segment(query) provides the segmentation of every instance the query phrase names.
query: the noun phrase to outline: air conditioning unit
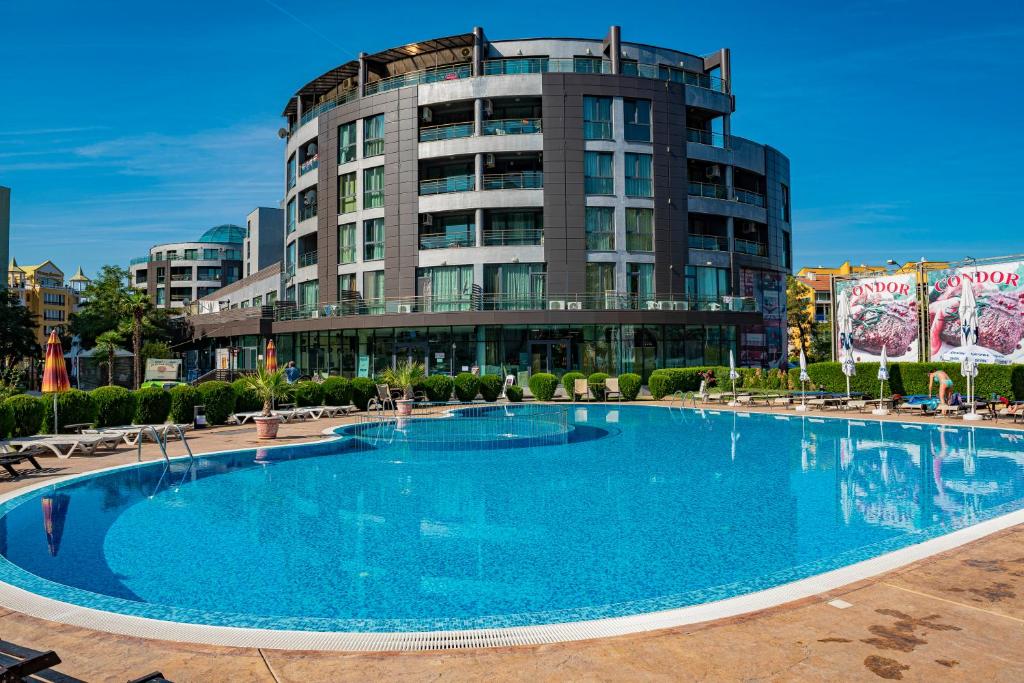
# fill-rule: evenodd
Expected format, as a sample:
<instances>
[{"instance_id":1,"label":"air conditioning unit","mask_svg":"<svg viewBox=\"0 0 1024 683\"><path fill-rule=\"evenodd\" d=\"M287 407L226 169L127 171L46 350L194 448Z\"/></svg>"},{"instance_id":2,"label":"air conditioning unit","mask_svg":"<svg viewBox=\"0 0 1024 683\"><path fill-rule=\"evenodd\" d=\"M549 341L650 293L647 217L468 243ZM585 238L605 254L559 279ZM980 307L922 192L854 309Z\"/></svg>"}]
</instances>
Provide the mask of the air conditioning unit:
<instances>
[{"instance_id":1,"label":"air conditioning unit","mask_svg":"<svg viewBox=\"0 0 1024 683\"><path fill-rule=\"evenodd\" d=\"M320 312L318 309L314 309L311 313L311 318L319 318L320 316Z\"/></svg>"},{"instance_id":2,"label":"air conditioning unit","mask_svg":"<svg viewBox=\"0 0 1024 683\"><path fill-rule=\"evenodd\" d=\"M649 299L646 303L646 310L661 310L663 307L663 302L654 301Z\"/></svg>"},{"instance_id":3,"label":"air conditioning unit","mask_svg":"<svg viewBox=\"0 0 1024 683\"><path fill-rule=\"evenodd\" d=\"M578 301L571 301L566 303L566 310L583 310L582 302Z\"/></svg>"},{"instance_id":4,"label":"air conditioning unit","mask_svg":"<svg viewBox=\"0 0 1024 683\"><path fill-rule=\"evenodd\" d=\"M432 214L428 213L422 215L422 226L432 226L434 222Z\"/></svg>"},{"instance_id":5,"label":"air conditioning unit","mask_svg":"<svg viewBox=\"0 0 1024 683\"><path fill-rule=\"evenodd\" d=\"M397 313L412 313L412 304L397 304Z\"/></svg>"},{"instance_id":6,"label":"air conditioning unit","mask_svg":"<svg viewBox=\"0 0 1024 683\"><path fill-rule=\"evenodd\" d=\"M565 310L566 306L566 302L563 300L550 300L548 303L548 310Z\"/></svg>"},{"instance_id":7,"label":"air conditioning unit","mask_svg":"<svg viewBox=\"0 0 1024 683\"><path fill-rule=\"evenodd\" d=\"M421 117L424 122L430 123L433 118L432 110L428 107L423 107L421 113Z\"/></svg>"},{"instance_id":8,"label":"air conditioning unit","mask_svg":"<svg viewBox=\"0 0 1024 683\"><path fill-rule=\"evenodd\" d=\"M705 169L705 175L707 179L717 179L721 178L721 169L720 165L716 164Z\"/></svg>"},{"instance_id":9,"label":"air conditioning unit","mask_svg":"<svg viewBox=\"0 0 1024 683\"><path fill-rule=\"evenodd\" d=\"M485 155L485 165L487 168L491 168L495 167L496 163L495 154L489 153Z\"/></svg>"},{"instance_id":10,"label":"air conditioning unit","mask_svg":"<svg viewBox=\"0 0 1024 683\"><path fill-rule=\"evenodd\" d=\"M485 99L483 104L484 112L487 116L493 115L494 108L493 107L493 102L489 99Z\"/></svg>"},{"instance_id":11,"label":"air conditioning unit","mask_svg":"<svg viewBox=\"0 0 1024 683\"><path fill-rule=\"evenodd\" d=\"M689 310L690 306L688 301L677 301L673 303L673 309L680 311L685 311Z\"/></svg>"}]
</instances>

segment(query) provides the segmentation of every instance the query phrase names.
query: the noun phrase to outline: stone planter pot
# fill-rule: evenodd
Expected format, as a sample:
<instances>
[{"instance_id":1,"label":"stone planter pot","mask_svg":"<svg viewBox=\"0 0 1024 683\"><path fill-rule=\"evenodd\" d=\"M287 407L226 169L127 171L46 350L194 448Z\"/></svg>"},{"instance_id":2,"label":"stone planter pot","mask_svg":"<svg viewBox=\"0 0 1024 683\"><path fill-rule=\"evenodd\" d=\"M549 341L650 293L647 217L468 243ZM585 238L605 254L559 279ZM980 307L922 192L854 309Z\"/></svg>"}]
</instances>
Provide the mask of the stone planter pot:
<instances>
[{"instance_id":1,"label":"stone planter pot","mask_svg":"<svg viewBox=\"0 0 1024 683\"><path fill-rule=\"evenodd\" d=\"M413 400L409 399L400 399L395 402L396 406L397 414L401 416L409 416L412 414Z\"/></svg>"},{"instance_id":2,"label":"stone planter pot","mask_svg":"<svg viewBox=\"0 0 1024 683\"><path fill-rule=\"evenodd\" d=\"M281 422L281 418L276 416L266 417L259 416L254 418L257 429L257 437L261 439L271 439L276 438L279 426Z\"/></svg>"}]
</instances>

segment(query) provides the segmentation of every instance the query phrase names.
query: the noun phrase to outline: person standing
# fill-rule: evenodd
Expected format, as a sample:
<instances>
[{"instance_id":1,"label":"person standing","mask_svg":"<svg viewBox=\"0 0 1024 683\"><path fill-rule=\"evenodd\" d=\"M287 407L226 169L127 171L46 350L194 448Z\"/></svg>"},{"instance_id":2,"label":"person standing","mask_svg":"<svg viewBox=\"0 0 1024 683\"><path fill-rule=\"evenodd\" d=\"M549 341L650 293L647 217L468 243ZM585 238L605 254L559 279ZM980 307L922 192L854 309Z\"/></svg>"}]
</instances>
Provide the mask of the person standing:
<instances>
[{"instance_id":1,"label":"person standing","mask_svg":"<svg viewBox=\"0 0 1024 683\"><path fill-rule=\"evenodd\" d=\"M290 384L295 384L298 380L300 376L300 373L294 361L289 361L285 368L285 375L286 381Z\"/></svg>"},{"instance_id":2,"label":"person standing","mask_svg":"<svg viewBox=\"0 0 1024 683\"><path fill-rule=\"evenodd\" d=\"M932 396L933 383L938 382L938 397L941 404L945 405L949 405L949 394L953 386L953 380L949 377L947 373L941 370L937 370L929 373L929 397Z\"/></svg>"}]
</instances>

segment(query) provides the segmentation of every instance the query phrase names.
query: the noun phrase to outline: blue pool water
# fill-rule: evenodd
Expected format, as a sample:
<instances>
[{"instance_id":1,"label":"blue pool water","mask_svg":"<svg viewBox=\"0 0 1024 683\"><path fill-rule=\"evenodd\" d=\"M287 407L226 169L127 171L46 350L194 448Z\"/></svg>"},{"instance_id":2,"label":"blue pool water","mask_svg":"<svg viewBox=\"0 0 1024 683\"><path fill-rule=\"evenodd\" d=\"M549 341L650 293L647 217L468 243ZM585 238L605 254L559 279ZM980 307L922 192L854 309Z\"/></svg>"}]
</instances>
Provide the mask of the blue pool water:
<instances>
[{"instance_id":1,"label":"blue pool water","mask_svg":"<svg viewBox=\"0 0 1024 683\"><path fill-rule=\"evenodd\" d=\"M329 443L234 452L201 458L194 469L179 461L168 473L160 463L95 475L22 495L0 509L0 579L50 597L99 609L193 623L327 631L388 631L515 626L625 615L695 604L766 588L865 559L1024 506L1024 434L996 429L907 425L869 421L694 412L638 406L595 406L546 409L528 406L483 408L436 421L357 425Z\"/></svg>"}]
</instances>

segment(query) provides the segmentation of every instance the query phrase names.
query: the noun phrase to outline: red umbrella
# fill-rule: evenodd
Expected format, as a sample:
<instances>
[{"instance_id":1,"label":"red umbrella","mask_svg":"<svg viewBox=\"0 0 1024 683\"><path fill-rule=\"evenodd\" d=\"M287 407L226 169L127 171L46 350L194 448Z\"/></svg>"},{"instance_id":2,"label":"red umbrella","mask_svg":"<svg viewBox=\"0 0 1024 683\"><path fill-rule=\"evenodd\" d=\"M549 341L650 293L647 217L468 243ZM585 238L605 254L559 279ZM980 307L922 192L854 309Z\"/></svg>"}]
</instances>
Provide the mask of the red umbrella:
<instances>
[{"instance_id":1,"label":"red umbrella","mask_svg":"<svg viewBox=\"0 0 1024 683\"><path fill-rule=\"evenodd\" d=\"M57 403L57 394L71 389L62 349L56 330L51 332L47 343L43 374L42 385L41 389L43 393L54 393L54 416L53 433L58 434Z\"/></svg>"},{"instance_id":2,"label":"red umbrella","mask_svg":"<svg viewBox=\"0 0 1024 683\"><path fill-rule=\"evenodd\" d=\"M66 519L70 496L59 493L45 496L41 499L43 515L44 529L47 539L48 548L51 556L57 557Z\"/></svg>"},{"instance_id":3,"label":"red umbrella","mask_svg":"<svg viewBox=\"0 0 1024 683\"><path fill-rule=\"evenodd\" d=\"M265 358L265 367L267 372L276 372L278 369L277 357L276 352L276 348L273 340L268 340L266 347Z\"/></svg>"}]
</instances>

